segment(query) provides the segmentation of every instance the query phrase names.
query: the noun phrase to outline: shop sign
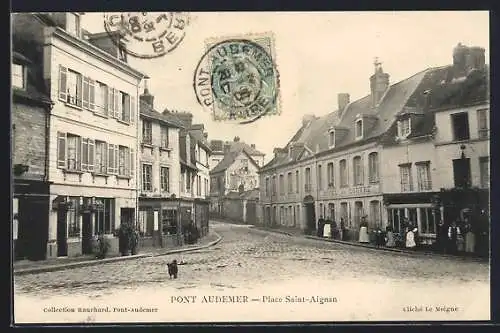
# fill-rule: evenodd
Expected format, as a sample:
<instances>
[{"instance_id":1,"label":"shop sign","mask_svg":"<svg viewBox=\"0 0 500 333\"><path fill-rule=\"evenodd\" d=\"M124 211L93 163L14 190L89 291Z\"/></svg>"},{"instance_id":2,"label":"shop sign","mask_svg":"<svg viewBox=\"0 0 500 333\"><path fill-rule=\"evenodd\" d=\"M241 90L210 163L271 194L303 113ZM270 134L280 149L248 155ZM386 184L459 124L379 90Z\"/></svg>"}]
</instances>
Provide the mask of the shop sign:
<instances>
[{"instance_id":1,"label":"shop sign","mask_svg":"<svg viewBox=\"0 0 500 333\"><path fill-rule=\"evenodd\" d=\"M379 185L369 185L367 186L358 186L354 187L342 188L338 189L338 190L337 194L342 196L343 195L359 195L375 193L379 192Z\"/></svg>"}]
</instances>

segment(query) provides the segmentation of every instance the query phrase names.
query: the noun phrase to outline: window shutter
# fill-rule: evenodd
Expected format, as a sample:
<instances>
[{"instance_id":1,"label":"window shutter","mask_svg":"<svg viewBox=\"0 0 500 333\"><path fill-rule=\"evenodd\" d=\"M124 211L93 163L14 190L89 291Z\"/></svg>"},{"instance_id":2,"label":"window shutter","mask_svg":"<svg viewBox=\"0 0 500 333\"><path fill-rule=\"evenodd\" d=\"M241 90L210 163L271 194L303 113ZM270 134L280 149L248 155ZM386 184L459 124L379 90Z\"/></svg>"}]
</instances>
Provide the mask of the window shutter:
<instances>
[{"instance_id":1,"label":"window shutter","mask_svg":"<svg viewBox=\"0 0 500 333\"><path fill-rule=\"evenodd\" d=\"M88 169L88 139L84 138L81 141L81 157L82 155L81 164L81 170L83 171L87 171Z\"/></svg>"},{"instance_id":2,"label":"window shutter","mask_svg":"<svg viewBox=\"0 0 500 333\"><path fill-rule=\"evenodd\" d=\"M112 117L113 118L115 117L114 110L114 89L110 87L108 87L108 97L107 104L108 116Z\"/></svg>"},{"instance_id":3,"label":"window shutter","mask_svg":"<svg viewBox=\"0 0 500 333\"><path fill-rule=\"evenodd\" d=\"M66 133L60 132L58 132L58 148L58 152L57 167L60 168L65 168L66 166Z\"/></svg>"},{"instance_id":4,"label":"window shutter","mask_svg":"<svg viewBox=\"0 0 500 333\"><path fill-rule=\"evenodd\" d=\"M59 94L58 96L61 101L67 102L67 68L62 66L59 66Z\"/></svg>"},{"instance_id":5,"label":"window shutter","mask_svg":"<svg viewBox=\"0 0 500 333\"><path fill-rule=\"evenodd\" d=\"M77 149L76 149L76 166L77 170L81 170L81 165L82 157L81 150ZM75 147L80 147L81 145L82 139L81 137L77 137L77 146Z\"/></svg>"},{"instance_id":6,"label":"window shutter","mask_svg":"<svg viewBox=\"0 0 500 333\"><path fill-rule=\"evenodd\" d=\"M108 173L110 174L114 174L114 145L112 144L108 144Z\"/></svg>"},{"instance_id":7,"label":"window shutter","mask_svg":"<svg viewBox=\"0 0 500 333\"><path fill-rule=\"evenodd\" d=\"M88 109L89 107L89 79L88 77L84 77L83 80L83 91L82 104L83 108Z\"/></svg>"},{"instance_id":8,"label":"window shutter","mask_svg":"<svg viewBox=\"0 0 500 333\"><path fill-rule=\"evenodd\" d=\"M130 176L130 157L129 159L130 153L130 149L128 148L127 147L124 151L124 162L125 166L124 175L129 176Z\"/></svg>"},{"instance_id":9,"label":"window shutter","mask_svg":"<svg viewBox=\"0 0 500 333\"><path fill-rule=\"evenodd\" d=\"M120 119L121 115L119 113L120 109L119 108L119 95L120 95L117 89L113 89L114 91L114 113L114 118L119 119Z\"/></svg>"},{"instance_id":10,"label":"window shutter","mask_svg":"<svg viewBox=\"0 0 500 333\"><path fill-rule=\"evenodd\" d=\"M94 170L94 163L95 145L95 141L92 139L88 139L88 170L89 172L93 172Z\"/></svg>"},{"instance_id":11,"label":"window shutter","mask_svg":"<svg viewBox=\"0 0 500 333\"><path fill-rule=\"evenodd\" d=\"M119 174L119 147L118 145L114 145L114 161L115 165L114 166L114 170L116 174Z\"/></svg>"},{"instance_id":12,"label":"window shutter","mask_svg":"<svg viewBox=\"0 0 500 333\"><path fill-rule=\"evenodd\" d=\"M95 110L95 102L96 86L95 81L89 78L89 109L93 111Z\"/></svg>"},{"instance_id":13,"label":"window shutter","mask_svg":"<svg viewBox=\"0 0 500 333\"><path fill-rule=\"evenodd\" d=\"M135 123L136 105L135 102L136 100L134 96L131 96L130 99L130 123L133 124Z\"/></svg>"},{"instance_id":14,"label":"window shutter","mask_svg":"<svg viewBox=\"0 0 500 333\"><path fill-rule=\"evenodd\" d=\"M79 74L77 76L77 82L76 97L75 95L76 100L76 104L81 107L82 107L82 90L83 90L82 86L83 86L82 80L82 76L83 75Z\"/></svg>"},{"instance_id":15,"label":"window shutter","mask_svg":"<svg viewBox=\"0 0 500 333\"><path fill-rule=\"evenodd\" d=\"M108 145L105 141L103 144L102 163L103 169L99 170L99 172L105 173L109 173L108 168Z\"/></svg>"},{"instance_id":16,"label":"window shutter","mask_svg":"<svg viewBox=\"0 0 500 333\"><path fill-rule=\"evenodd\" d=\"M131 148L130 151L130 177L132 177L134 176L135 166L135 162L134 149Z\"/></svg>"}]
</instances>

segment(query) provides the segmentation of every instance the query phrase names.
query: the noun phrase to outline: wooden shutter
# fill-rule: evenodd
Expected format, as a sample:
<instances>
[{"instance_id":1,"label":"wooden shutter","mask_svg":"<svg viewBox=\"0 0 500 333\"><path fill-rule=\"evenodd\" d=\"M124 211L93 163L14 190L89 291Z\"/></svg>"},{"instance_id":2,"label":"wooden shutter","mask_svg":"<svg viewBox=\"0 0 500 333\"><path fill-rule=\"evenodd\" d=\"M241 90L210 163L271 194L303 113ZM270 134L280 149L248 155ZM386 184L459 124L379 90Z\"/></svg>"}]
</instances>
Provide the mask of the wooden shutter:
<instances>
[{"instance_id":1,"label":"wooden shutter","mask_svg":"<svg viewBox=\"0 0 500 333\"><path fill-rule=\"evenodd\" d=\"M119 174L119 147L118 145L114 145L114 163L115 161L114 169L116 174Z\"/></svg>"},{"instance_id":2,"label":"wooden shutter","mask_svg":"<svg viewBox=\"0 0 500 333\"><path fill-rule=\"evenodd\" d=\"M88 139L88 161L87 159L88 166L88 170L89 172L93 172L94 171L94 167L95 141L92 139Z\"/></svg>"},{"instance_id":3,"label":"wooden shutter","mask_svg":"<svg viewBox=\"0 0 500 333\"><path fill-rule=\"evenodd\" d=\"M61 101L67 102L67 68L60 65L59 68L59 92L58 96Z\"/></svg>"},{"instance_id":4,"label":"wooden shutter","mask_svg":"<svg viewBox=\"0 0 500 333\"><path fill-rule=\"evenodd\" d=\"M130 149L128 148L127 147L124 151L124 165L125 169L124 171L124 175L129 176L130 176L130 161L131 163L129 156L130 158Z\"/></svg>"},{"instance_id":5,"label":"wooden shutter","mask_svg":"<svg viewBox=\"0 0 500 333\"><path fill-rule=\"evenodd\" d=\"M57 133L58 138L57 143L57 148L58 152L57 157L58 155L57 162L57 167L60 168L66 168L66 133L60 132Z\"/></svg>"},{"instance_id":6,"label":"wooden shutter","mask_svg":"<svg viewBox=\"0 0 500 333\"><path fill-rule=\"evenodd\" d=\"M108 144L108 167L107 169L109 174L113 174L115 173L114 168L115 163L114 162L114 145L112 144Z\"/></svg>"},{"instance_id":7,"label":"wooden shutter","mask_svg":"<svg viewBox=\"0 0 500 333\"><path fill-rule=\"evenodd\" d=\"M76 168L77 170L81 170L81 162L82 160L81 155L82 157L81 150L77 148L81 146L82 139L81 137L77 137L76 141L76 145L77 149L75 150L76 154Z\"/></svg>"},{"instance_id":8,"label":"wooden shutter","mask_svg":"<svg viewBox=\"0 0 500 333\"><path fill-rule=\"evenodd\" d=\"M130 150L130 177L132 177L134 176L135 166L135 161L134 150L132 147Z\"/></svg>"},{"instance_id":9,"label":"wooden shutter","mask_svg":"<svg viewBox=\"0 0 500 333\"><path fill-rule=\"evenodd\" d=\"M103 167L104 165L104 170L99 170L99 172L104 173L108 173L108 145L105 141L103 144L102 162Z\"/></svg>"},{"instance_id":10,"label":"wooden shutter","mask_svg":"<svg viewBox=\"0 0 500 333\"><path fill-rule=\"evenodd\" d=\"M83 90L82 103L82 107L86 109L90 108L89 107L89 78L87 77L83 77Z\"/></svg>"},{"instance_id":11,"label":"wooden shutter","mask_svg":"<svg viewBox=\"0 0 500 333\"><path fill-rule=\"evenodd\" d=\"M136 109L136 100L134 96L130 96L130 123L133 124L135 123Z\"/></svg>"},{"instance_id":12,"label":"wooden shutter","mask_svg":"<svg viewBox=\"0 0 500 333\"><path fill-rule=\"evenodd\" d=\"M113 89L114 91L114 118L119 119L121 118L119 104L119 97L120 95L118 90L117 89Z\"/></svg>"},{"instance_id":13,"label":"wooden shutter","mask_svg":"<svg viewBox=\"0 0 500 333\"><path fill-rule=\"evenodd\" d=\"M89 78L89 109L92 111L96 110L95 109L95 102L96 86L96 82L93 80Z\"/></svg>"},{"instance_id":14,"label":"wooden shutter","mask_svg":"<svg viewBox=\"0 0 500 333\"><path fill-rule=\"evenodd\" d=\"M114 104L114 92L113 88L109 87L108 88L108 95L107 104L108 116L109 116L113 118L115 117L114 109L115 111Z\"/></svg>"},{"instance_id":15,"label":"wooden shutter","mask_svg":"<svg viewBox=\"0 0 500 333\"><path fill-rule=\"evenodd\" d=\"M84 138L81 141L81 157L82 155L81 162L81 170L83 171L87 171L88 169L88 139Z\"/></svg>"}]
</instances>

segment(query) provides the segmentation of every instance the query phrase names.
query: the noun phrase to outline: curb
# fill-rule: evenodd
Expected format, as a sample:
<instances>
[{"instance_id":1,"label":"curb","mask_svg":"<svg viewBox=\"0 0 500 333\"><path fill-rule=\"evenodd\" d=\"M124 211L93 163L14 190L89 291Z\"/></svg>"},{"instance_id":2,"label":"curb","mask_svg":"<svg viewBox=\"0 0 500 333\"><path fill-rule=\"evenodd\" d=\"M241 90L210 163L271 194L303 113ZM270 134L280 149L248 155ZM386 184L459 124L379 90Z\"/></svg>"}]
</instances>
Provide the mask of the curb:
<instances>
[{"instance_id":1,"label":"curb","mask_svg":"<svg viewBox=\"0 0 500 333\"><path fill-rule=\"evenodd\" d=\"M185 252L193 251L210 247L215 245L221 241L223 237L213 231L211 232L216 235L217 239L205 245L197 246L189 248L183 248L170 250L160 253L147 253L135 255L115 257L98 260L91 260L73 263L53 265L44 267L38 267L14 270L13 274L17 276L22 275L32 274L57 271L76 268L92 266L123 261L136 259L140 259L150 257L155 257L178 253Z\"/></svg>"},{"instance_id":2,"label":"curb","mask_svg":"<svg viewBox=\"0 0 500 333\"><path fill-rule=\"evenodd\" d=\"M264 231L275 233L284 234L293 237L302 237L308 239L326 242L335 243L356 247L361 247L369 249L389 252L406 254L410 255L431 256L437 257L459 259L466 260L479 261L483 261L488 262L490 258L472 257L466 257L450 255L434 253L432 252L425 252L411 251L394 248L381 247L379 248L370 245L366 245L361 243L355 243L314 236L306 235L298 236L284 231L278 230L266 229L258 227L254 227L254 229Z\"/></svg>"}]
</instances>

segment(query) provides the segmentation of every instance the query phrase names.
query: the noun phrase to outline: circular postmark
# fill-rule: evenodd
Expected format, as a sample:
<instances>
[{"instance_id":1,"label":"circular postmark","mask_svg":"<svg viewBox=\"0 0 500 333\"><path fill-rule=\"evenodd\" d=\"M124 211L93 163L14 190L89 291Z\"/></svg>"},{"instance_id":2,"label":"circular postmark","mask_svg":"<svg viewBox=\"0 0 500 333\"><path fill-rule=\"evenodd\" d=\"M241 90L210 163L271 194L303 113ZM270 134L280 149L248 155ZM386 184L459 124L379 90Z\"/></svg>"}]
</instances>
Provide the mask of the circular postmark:
<instances>
[{"instance_id":1,"label":"circular postmark","mask_svg":"<svg viewBox=\"0 0 500 333\"><path fill-rule=\"evenodd\" d=\"M193 84L198 102L203 106L213 111L215 120L223 120L244 123L255 121L275 108L278 89L278 73L270 55L262 46L253 41L242 39L232 39L220 42L210 47L200 60L195 71Z\"/></svg>"},{"instance_id":2,"label":"circular postmark","mask_svg":"<svg viewBox=\"0 0 500 333\"><path fill-rule=\"evenodd\" d=\"M129 54L136 57L146 59L160 57L174 50L182 41L185 35L185 29L189 22L189 18L187 14L170 12L126 12L122 13L108 13L104 14L104 28L114 42L124 49Z\"/></svg>"}]
</instances>

